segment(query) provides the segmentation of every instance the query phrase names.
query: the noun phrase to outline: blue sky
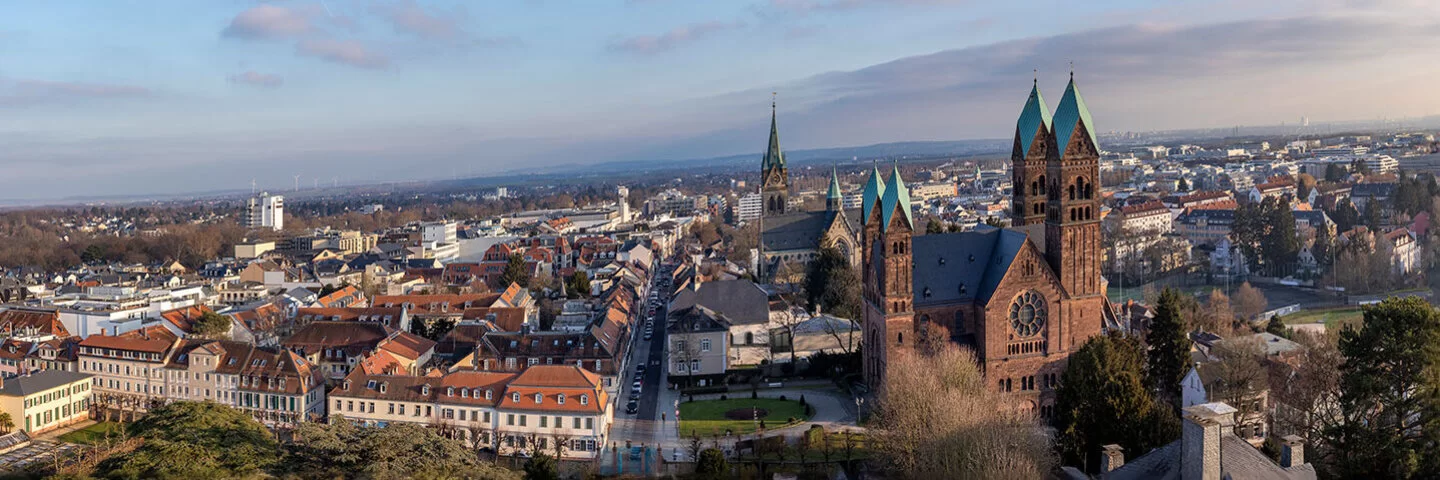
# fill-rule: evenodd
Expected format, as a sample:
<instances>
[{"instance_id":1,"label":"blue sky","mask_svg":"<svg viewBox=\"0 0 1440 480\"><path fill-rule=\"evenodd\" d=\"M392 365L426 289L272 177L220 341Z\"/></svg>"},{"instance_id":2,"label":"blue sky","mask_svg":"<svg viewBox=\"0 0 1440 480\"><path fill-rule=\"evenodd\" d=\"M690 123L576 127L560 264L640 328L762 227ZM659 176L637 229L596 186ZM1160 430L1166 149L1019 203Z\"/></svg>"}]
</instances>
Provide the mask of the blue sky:
<instances>
[{"instance_id":1,"label":"blue sky","mask_svg":"<svg viewBox=\"0 0 1440 480\"><path fill-rule=\"evenodd\" d=\"M1008 137L1036 68L1043 91L1057 102L1071 61L1101 130L1147 130L1293 121L1303 114L1320 121L1440 114L1440 99L1423 86L1436 74L1429 48L1440 36L1440 10L1423 0L1151 0L1147 1L981 0L497 0L480 2L360 0L77 1L0 3L0 199L246 189L252 179L273 190L292 184L292 177L353 182L444 177L613 160L687 158L757 152L764 147L770 92L779 91L782 140L787 148L829 147L894 141Z\"/></svg>"}]
</instances>

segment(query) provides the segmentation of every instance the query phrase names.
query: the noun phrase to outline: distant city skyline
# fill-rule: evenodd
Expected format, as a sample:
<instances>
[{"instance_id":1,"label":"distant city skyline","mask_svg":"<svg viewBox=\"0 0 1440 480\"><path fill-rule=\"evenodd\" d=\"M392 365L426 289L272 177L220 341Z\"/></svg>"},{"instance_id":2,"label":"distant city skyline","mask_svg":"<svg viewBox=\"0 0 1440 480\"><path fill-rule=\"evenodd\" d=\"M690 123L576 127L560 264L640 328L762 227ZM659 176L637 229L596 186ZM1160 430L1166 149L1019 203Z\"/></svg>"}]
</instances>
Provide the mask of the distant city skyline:
<instances>
[{"instance_id":1,"label":"distant city skyline","mask_svg":"<svg viewBox=\"0 0 1440 480\"><path fill-rule=\"evenodd\" d=\"M1317 123L1440 114L1440 98L1429 85L1439 69L1427 49L1440 39L1440 6L1421 0L1144 1L778 0L695 2L664 0L464 2L454 1L183 1L129 3L95 1L10 4L0 10L0 198L21 199L248 189L253 177L261 189L288 192L297 174L302 184L424 179L512 171L519 166L711 157L763 151L772 91L778 92L782 147L804 149L905 141L1009 138L1034 74L1051 104L1059 100L1071 63L1101 131L1139 131L1292 123L1304 116Z\"/></svg>"}]
</instances>

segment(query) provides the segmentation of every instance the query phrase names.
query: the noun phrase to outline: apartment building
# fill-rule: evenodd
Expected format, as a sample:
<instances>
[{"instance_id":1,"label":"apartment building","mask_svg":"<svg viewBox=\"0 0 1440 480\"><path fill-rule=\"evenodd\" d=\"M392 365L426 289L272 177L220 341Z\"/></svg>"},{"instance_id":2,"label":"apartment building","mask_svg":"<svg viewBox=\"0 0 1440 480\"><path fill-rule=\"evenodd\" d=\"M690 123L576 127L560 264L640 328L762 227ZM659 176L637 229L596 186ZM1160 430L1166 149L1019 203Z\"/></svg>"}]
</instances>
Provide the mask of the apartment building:
<instances>
[{"instance_id":1,"label":"apartment building","mask_svg":"<svg viewBox=\"0 0 1440 480\"><path fill-rule=\"evenodd\" d=\"M0 410L9 415L19 429L33 435L83 421L88 418L91 394L91 375L57 370L46 370L11 378L0 379Z\"/></svg>"},{"instance_id":2,"label":"apartment building","mask_svg":"<svg viewBox=\"0 0 1440 480\"><path fill-rule=\"evenodd\" d=\"M250 228L267 228L276 231L283 230L284 197L280 195L271 195L267 192L263 192L258 195L249 198L246 205L243 226Z\"/></svg>"},{"instance_id":3,"label":"apartment building","mask_svg":"<svg viewBox=\"0 0 1440 480\"><path fill-rule=\"evenodd\" d=\"M329 393L329 404L332 421L343 419L367 426L384 426L398 422L440 427L473 446L488 446L503 454L514 454L534 448L553 452L559 443L566 459L594 459L606 443L613 418L613 407L597 375L575 366L538 365L517 373L466 371L441 374L435 371L423 376L375 375L358 369Z\"/></svg>"},{"instance_id":4,"label":"apartment building","mask_svg":"<svg viewBox=\"0 0 1440 480\"><path fill-rule=\"evenodd\" d=\"M400 331L379 322L331 321L314 321L296 330L294 334L281 343L282 347L296 353L318 367L332 383L345 378L361 360L372 355L382 354L398 363L403 371L417 374L421 366L428 362L434 351L435 342L409 333Z\"/></svg>"},{"instance_id":5,"label":"apartment building","mask_svg":"<svg viewBox=\"0 0 1440 480\"><path fill-rule=\"evenodd\" d=\"M152 327L119 336L93 336L81 342L79 348L80 373L92 376L96 406L139 413L175 400L214 401L245 411L269 427L286 427L323 416L325 403L324 377L314 364L293 352L260 348L243 342L204 340L181 340L163 328Z\"/></svg>"}]
</instances>

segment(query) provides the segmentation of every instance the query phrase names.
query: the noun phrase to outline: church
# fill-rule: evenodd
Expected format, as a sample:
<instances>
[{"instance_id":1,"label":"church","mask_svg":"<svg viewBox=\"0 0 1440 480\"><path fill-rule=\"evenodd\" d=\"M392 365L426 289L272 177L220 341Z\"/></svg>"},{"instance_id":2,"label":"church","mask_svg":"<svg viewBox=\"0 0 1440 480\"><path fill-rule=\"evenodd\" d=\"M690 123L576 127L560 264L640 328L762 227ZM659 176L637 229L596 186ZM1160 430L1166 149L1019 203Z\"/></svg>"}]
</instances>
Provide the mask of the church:
<instances>
[{"instance_id":1,"label":"church","mask_svg":"<svg viewBox=\"0 0 1440 480\"><path fill-rule=\"evenodd\" d=\"M790 208L788 169L779 142L775 111L772 102L772 119L768 146L762 161L760 194L763 202L763 210L760 220L760 277L765 282L802 282L809 262L817 257L822 248L835 248L854 265L858 262L857 230L858 210L844 211L838 178L833 170L826 196L825 210L811 211L795 211Z\"/></svg>"},{"instance_id":2,"label":"church","mask_svg":"<svg viewBox=\"0 0 1440 480\"><path fill-rule=\"evenodd\" d=\"M974 231L917 236L907 188L896 167L886 179L876 167L864 187L861 214L864 346L863 355L865 381L878 390L884 385L888 358L920 341L920 331L931 321L948 329L952 340L972 349L992 389L1013 395L1021 404L1045 417L1052 416L1056 388L1068 356L1092 336L1116 325L1100 273L1101 245L1098 150L1094 124L1072 77L1053 117L1035 85L1018 119L1011 156L1014 188L1010 205L1015 227L1003 229L981 226Z\"/></svg>"}]
</instances>

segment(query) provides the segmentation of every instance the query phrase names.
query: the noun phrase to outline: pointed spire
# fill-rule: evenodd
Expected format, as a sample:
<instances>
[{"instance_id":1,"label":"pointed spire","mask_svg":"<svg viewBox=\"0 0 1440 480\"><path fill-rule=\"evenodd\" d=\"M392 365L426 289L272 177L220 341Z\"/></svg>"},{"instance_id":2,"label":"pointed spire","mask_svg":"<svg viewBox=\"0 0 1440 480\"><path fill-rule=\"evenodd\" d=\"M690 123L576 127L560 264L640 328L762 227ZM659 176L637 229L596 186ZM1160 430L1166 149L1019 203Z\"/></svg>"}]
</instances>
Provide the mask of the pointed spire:
<instances>
[{"instance_id":1,"label":"pointed spire","mask_svg":"<svg viewBox=\"0 0 1440 480\"><path fill-rule=\"evenodd\" d=\"M1054 125L1053 129L1059 150L1064 152L1067 145L1071 142L1076 130L1082 127L1088 136L1092 145L1098 149L1098 144L1092 118L1074 80L1072 67L1071 78L1053 118Z\"/></svg>"},{"instance_id":2,"label":"pointed spire","mask_svg":"<svg viewBox=\"0 0 1440 480\"><path fill-rule=\"evenodd\" d=\"M832 166L832 176L826 198L829 199L841 199L840 188L838 181L838 174L836 168Z\"/></svg>"},{"instance_id":3,"label":"pointed spire","mask_svg":"<svg viewBox=\"0 0 1440 480\"><path fill-rule=\"evenodd\" d=\"M772 118L768 148L762 164L762 169L767 171L775 167L783 168L785 164L782 151L779 144L777 123L776 118L776 104L774 100L774 94L772 91Z\"/></svg>"},{"instance_id":4,"label":"pointed spire","mask_svg":"<svg viewBox=\"0 0 1440 480\"><path fill-rule=\"evenodd\" d=\"M1047 105L1038 89L1038 78L1034 84L1025 104L1022 108L1022 112L1017 122L1017 135L1020 142L1021 156L1028 154L1035 138L1042 128L1048 132L1052 127L1052 117Z\"/></svg>"},{"instance_id":5,"label":"pointed spire","mask_svg":"<svg viewBox=\"0 0 1440 480\"><path fill-rule=\"evenodd\" d=\"M885 185L881 203L882 213L882 230L888 227L897 208L901 211L907 224L913 229L914 224L908 189L904 183L899 170L897 161L893 167L890 178Z\"/></svg>"},{"instance_id":6,"label":"pointed spire","mask_svg":"<svg viewBox=\"0 0 1440 480\"><path fill-rule=\"evenodd\" d=\"M862 224L868 223L872 210L878 206L883 195L885 187L882 183L881 176L877 166L872 166L872 171L864 187L862 195Z\"/></svg>"}]
</instances>

